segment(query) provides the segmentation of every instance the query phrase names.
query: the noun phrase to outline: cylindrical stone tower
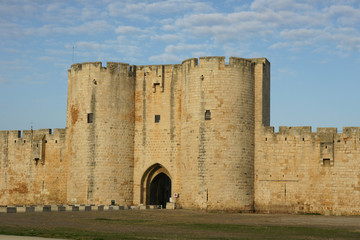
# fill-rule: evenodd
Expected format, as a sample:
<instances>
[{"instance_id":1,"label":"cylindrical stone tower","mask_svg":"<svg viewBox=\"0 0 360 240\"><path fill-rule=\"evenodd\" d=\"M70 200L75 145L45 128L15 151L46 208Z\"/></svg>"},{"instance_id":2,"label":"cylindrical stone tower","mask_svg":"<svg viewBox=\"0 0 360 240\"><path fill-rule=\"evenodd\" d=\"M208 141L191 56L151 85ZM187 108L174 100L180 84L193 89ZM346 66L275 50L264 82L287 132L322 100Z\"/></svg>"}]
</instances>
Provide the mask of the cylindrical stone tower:
<instances>
[{"instance_id":1,"label":"cylindrical stone tower","mask_svg":"<svg viewBox=\"0 0 360 240\"><path fill-rule=\"evenodd\" d=\"M225 57L203 57L198 64L197 59L190 59L183 62L182 91L182 101L181 168L181 190L178 203L186 208L217 209L226 210L253 211L254 189L254 113L254 63L250 60L238 58L230 58L230 64L225 64Z\"/></svg>"},{"instance_id":2,"label":"cylindrical stone tower","mask_svg":"<svg viewBox=\"0 0 360 240\"><path fill-rule=\"evenodd\" d=\"M107 68L102 67L100 62L73 64L68 73L68 100L66 137L67 159L69 168L68 175L67 198L69 203L88 204L111 204L114 200L116 204L132 204L133 174L134 128L134 95L135 77L134 70L128 64L116 63L107 63Z\"/></svg>"}]
</instances>

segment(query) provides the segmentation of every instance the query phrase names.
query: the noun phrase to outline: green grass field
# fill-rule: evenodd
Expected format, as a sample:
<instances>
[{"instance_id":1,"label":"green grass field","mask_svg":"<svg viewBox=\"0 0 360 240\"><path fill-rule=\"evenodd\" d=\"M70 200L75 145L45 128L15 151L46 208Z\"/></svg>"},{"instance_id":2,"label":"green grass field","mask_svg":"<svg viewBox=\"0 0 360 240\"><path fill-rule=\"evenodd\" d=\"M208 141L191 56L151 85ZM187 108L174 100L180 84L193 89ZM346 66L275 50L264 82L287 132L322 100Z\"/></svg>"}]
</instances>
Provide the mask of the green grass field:
<instances>
[{"instance_id":1,"label":"green grass field","mask_svg":"<svg viewBox=\"0 0 360 240\"><path fill-rule=\"evenodd\" d=\"M219 213L210 213L191 211L172 211L156 210L154 211L128 211L110 212L44 213L4 214L0 215L0 234L5 235L32 236L71 239L90 239L94 240L107 239L360 239L360 232L355 225L350 227L345 226L333 227L341 218L335 218L335 222L327 225L321 224L322 216L294 216L294 220L288 227L284 221L275 215L250 215ZM312 221L316 220L318 226L302 226L302 221L306 225L307 218ZM289 226L296 224L296 217L300 220L299 226ZM291 219L292 215L284 217ZM329 221L329 217L323 220ZM357 222L360 218L354 218Z\"/></svg>"}]
</instances>

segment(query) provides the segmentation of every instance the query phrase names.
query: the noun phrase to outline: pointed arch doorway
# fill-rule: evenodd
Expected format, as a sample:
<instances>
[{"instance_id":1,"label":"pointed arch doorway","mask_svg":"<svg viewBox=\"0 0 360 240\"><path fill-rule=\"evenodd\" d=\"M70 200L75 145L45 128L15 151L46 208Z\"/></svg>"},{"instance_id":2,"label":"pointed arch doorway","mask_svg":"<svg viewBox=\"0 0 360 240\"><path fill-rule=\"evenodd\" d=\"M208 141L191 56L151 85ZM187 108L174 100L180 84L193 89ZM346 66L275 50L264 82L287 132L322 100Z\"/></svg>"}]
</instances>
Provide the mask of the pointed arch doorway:
<instances>
[{"instance_id":1,"label":"pointed arch doorway","mask_svg":"<svg viewBox=\"0 0 360 240\"><path fill-rule=\"evenodd\" d=\"M171 178L169 172L162 165L157 163L148 168L144 173L141 182L141 197L140 202L145 205L162 205L163 208L166 208L166 204L169 200L171 196Z\"/></svg>"}]
</instances>

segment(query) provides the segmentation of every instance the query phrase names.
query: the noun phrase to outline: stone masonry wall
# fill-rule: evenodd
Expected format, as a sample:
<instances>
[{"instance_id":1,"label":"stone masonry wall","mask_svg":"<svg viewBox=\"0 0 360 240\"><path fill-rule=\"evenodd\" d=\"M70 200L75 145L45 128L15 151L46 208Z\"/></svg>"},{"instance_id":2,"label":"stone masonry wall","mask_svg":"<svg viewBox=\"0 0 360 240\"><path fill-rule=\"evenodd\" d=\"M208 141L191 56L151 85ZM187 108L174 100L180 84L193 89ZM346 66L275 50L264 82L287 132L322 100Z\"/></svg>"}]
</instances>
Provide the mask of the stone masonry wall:
<instances>
[{"instance_id":1,"label":"stone masonry wall","mask_svg":"<svg viewBox=\"0 0 360 240\"><path fill-rule=\"evenodd\" d=\"M311 213L353 215L359 215L360 195L360 128L343 128L343 133L337 133L335 128L318 128L316 132L311 132L311 127L280 127L279 132L274 134L272 127L266 127L264 131L262 142L256 142L259 147L256 153L255 166L255 210L261 212Z\"/></svg>"},{"instance_id":2,"label":"stone masonry wall","mask_svg":"<svg viewBox=\"0 0 360 240\"><path fill-rule=\"evenodd\" d=\"M45 204L66 203L66 185L67 163L64 158L65 129L55 129L52 135L50 129L23 131L22 137L20 131L0 131L0 205L23 204Z\"/></svg>"},{"instance_id":3,"label":"stone masonry wall","mask_svg":"<svg viewBox=\"0 0 360 240\"><path fill-rule=\"evenodd\" d=\"M171 180L171 192L180 194L175 200L178 207L186 208L287 213L308 213L360 215L360 127L346 128L339 134L335 128L319 128L313 133L310 127L281 127L277 133L270 126L270 63L264 58L254 59L230 58L227 65L224 57L204 57L199 59L187 59L182 64L166 65L132 66L122 63L108 63L106 68L99 62L73 64L68 73L68 104L66 129L55 129L53 133L48 129L22 131L0 131L0 205L67 204L111 204L113 200L119 205L149 204L149 184L158 173L165 173Z\"/></svg>"},{"instance_id":4,"label":"stone masonry wall","mask_svg":"<svg viewBox=\"0 0 360 240\"><path fill-rule=\"evenodd\" d=\"M253 168L254 134L254 63L250 60L238 58L230 58L229 64L225 64L225 57L204 57L198 62L196 58L183 61L182 100L181 166L181 172L182 180L179 201L182 206L186 208L242 210L249 211L253 210ZM207 112L212 114L209 120L205 120Z\"/></svg>"},{"instance_id":5,"label":"stone masonry wall","mask_svg":"<svg viewBox=\"0 0 360 240\"><path fill-rule=\"evenodd\" d=\"M181 65L157 65L153 66L137 66L136 73L136 79L135 102L136 109L135 114L135 150L134 154L135 158L134 163L134 204L147 204L149 199L146 195L148 188L146 180L152 173L152 169L155 171L161 167L172 181L172 193L179 192L179 186L181 177L180 168L181 161L180 157L181 107ZM155 121L155 115L159 116L158 122Z\"/></svg>"},{"instance_id":6,"label":"stone masonry wall","mask_svg":"<svg viewBox=\"0 0 360 240\"><path fill-rule=\"evenodd\" d=\"M134 97L135 75L134 68L122 63L107 63L107 68L102 67L101 63L92 63L74 64L69 72L68 97L67 128L66 147L69 166L67 196L69 203L92 204L111 204L111 200L118 204L128 205L132 204L133 190L134 134Z\"/></svg>"}]
</instances>

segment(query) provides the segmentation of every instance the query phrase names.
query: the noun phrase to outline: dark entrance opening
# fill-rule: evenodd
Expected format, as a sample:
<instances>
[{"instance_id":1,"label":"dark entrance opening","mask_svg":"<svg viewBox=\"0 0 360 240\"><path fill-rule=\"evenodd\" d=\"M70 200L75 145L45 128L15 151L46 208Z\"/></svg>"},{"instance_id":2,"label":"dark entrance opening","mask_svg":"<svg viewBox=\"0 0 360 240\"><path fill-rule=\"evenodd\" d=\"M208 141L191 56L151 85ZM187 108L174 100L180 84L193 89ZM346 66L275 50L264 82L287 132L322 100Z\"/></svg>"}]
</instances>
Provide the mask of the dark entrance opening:
<instances>
[{"instance_id":1,"label":"dark entrance opening","mask_svg":"<svg viewBox=\"0 0 360 240\"><path fill-rule=\"evenodd\" d=\"M165 174L164 173L160 173L153 179L150 185L150 205L162 205L163 208L166 208L166 202L169 202L169 198L171 197L171 181L169 177Z\"/></svg>"}]
</instances>

